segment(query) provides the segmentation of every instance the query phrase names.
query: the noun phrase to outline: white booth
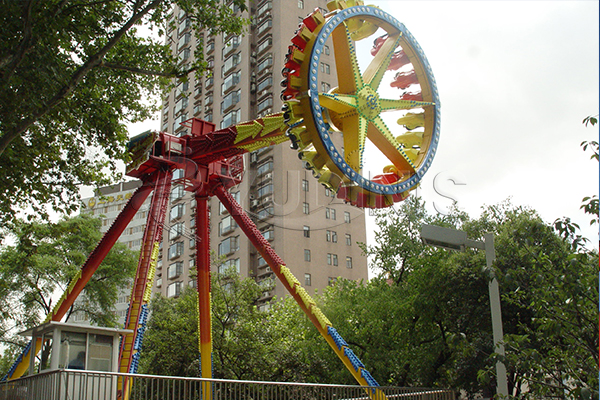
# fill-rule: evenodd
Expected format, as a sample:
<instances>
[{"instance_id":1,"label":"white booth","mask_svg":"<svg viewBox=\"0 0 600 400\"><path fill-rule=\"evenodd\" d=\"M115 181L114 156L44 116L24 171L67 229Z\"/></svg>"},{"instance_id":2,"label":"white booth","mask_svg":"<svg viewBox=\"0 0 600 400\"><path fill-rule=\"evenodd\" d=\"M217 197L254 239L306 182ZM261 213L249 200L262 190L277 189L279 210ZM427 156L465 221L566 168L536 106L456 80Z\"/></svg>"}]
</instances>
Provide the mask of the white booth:
<instances>
[{"instance_id":1,"label":"white booth","mask_svg":"<svg viewBox=\"0 0 600 400\"><path fill-rule=\"evenodd\" d=\"M21 333L21 335L31 337L33 345L40 339L41 343L40 352L37 357L31 357L29 367L30 375L57 370L67 370L61 379L61 391L68 391L68 398L103 399L114 398L117 386L117 379L115 375L107 374L82 374L81 370L100 372L118 372L120 337L132 330L88 326L51 321ZM90 391L96 394L90 397Z\"/></svg>"}]
</instances>

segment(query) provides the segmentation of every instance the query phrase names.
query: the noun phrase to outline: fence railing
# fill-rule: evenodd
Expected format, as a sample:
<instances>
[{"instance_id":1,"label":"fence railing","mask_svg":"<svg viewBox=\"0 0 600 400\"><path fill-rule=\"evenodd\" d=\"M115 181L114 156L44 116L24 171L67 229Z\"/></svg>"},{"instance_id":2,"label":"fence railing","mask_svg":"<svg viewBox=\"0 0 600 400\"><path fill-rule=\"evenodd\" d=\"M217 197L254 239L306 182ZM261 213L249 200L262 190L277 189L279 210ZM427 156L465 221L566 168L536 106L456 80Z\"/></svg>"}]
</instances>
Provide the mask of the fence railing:
<instances>
[{"instance_id":1,"label":"fence railing","mask_svg":"<svg viewBox=\"0 0 600 400\"><path fill-rule=\"evenodd\" d=\"M125 397L131 400L350 400L369 400L374 389L359 386L295 383L258 382L179 377L171 377L146 375L66 370L56 370L5 382L0 382L0 400L116 400ZM414 400L454 400L455 396L452 390L438 389L390 387L379 387L379 393L384 393L387 399Z\"/></svg>"}]
</instances>

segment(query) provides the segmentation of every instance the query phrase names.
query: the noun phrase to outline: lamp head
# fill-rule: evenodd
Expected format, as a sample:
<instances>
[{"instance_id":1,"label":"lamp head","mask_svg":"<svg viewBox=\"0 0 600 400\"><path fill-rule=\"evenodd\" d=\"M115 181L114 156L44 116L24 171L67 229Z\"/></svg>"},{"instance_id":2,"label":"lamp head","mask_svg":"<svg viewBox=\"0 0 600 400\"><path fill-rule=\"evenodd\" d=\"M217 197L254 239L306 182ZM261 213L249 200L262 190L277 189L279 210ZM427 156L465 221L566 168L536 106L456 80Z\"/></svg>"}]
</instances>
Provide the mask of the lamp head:
<instances>
[{"instance_id":1,"label":"lamp head","mask_svg":"<svg viewBox=\"0 0 600 400\"><path fill-rule=\"evenodd\" d=\"M421 238L424 244L442 248L449 250L461 251L465 251L467 243L467 233L462 231L431 225L423 224L421 230Z\"/></svg>"}]
</instances>

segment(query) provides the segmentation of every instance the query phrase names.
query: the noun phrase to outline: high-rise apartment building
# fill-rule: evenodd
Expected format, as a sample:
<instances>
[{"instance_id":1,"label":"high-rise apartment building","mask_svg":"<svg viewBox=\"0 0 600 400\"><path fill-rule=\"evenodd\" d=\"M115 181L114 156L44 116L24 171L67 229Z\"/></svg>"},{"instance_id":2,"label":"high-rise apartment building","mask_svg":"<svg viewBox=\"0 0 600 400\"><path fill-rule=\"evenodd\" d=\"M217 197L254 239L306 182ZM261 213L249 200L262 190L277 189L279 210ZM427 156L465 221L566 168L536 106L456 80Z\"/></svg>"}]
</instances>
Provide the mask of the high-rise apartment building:
<instances>
[{"instance_id":1,"label":"high-rise apartment building","mask_svg":"<svg viewBox=\"0 0 600 400\"><path fill-rule=\"evenodd\" d=\"M168 32L167 39L182 63L189 62L199 44L204 45L204 56L213 74L197 79L192 73L187 82L180 84L164 99L162 113L162 130L177 135L185 135L188 130L179 123L194 117L213 122L218 129L281 111L281 72L290 41L300 22L316 8L325 8L326 0L263 0L249 2L249 10L242 14L253 22L245 35L211 36L207 31L196 38L191 30L191 24L182 10L175 9L172 15L174 29ZM245 154L245 173L243 181L230 191L254 220L258 227L300 282L311 292L318 288L323 288L339 276L354 280L367 279L366 260L357 244L366 240L364 211L345 204L330 191L320 185L297 157L297 153L285 143ZM168 215L155 289L167 296L177 295L185 285L195 285L188 273L195 263L193 216L195 208L191 194L176 184L172 190L170 210ZM273 277L270 269L215 197L211 201L211 248L227 261L215 268L235 267L242 276L255 277L259 282ZM328 78L319 83L320 89L325 92L336 86L335 60L327 45L321 60L321 76ZM283 285L276 285L275 289L264 293L262 301L286 295Z\"/></svg>"}]
</instances>

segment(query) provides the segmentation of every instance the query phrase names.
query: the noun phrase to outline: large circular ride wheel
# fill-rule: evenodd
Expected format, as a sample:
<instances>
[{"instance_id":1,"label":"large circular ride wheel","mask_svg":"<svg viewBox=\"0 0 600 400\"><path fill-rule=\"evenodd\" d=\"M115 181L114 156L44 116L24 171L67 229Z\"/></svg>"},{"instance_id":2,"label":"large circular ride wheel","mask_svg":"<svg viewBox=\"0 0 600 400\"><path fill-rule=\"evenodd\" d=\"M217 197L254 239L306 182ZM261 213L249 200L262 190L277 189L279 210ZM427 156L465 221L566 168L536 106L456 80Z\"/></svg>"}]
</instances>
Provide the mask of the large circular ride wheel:
<instances>
[{"instance_id":1,"label":"large circular ride wheel","mask_svg":"<svg viewBox=\"0 0 600 400\"><path fill-rule=\"evenodd\" d=\"M304 20L293 39L286 60L282 96L288 129L287 133L305 164L324 185L337 192L338 196L357 206L375 208L386 207L406 198L410 190L414 189L430 166L439 140L440 107L435 80L428 62L421 48L407 29L391 15L371 6L356 5L346 8L338 8L323 16L318 10ZM338 86L325 92L327 85L322 83L330 77L327 64L323 62L333 51Z\"/></svg>"}]
</instances>

